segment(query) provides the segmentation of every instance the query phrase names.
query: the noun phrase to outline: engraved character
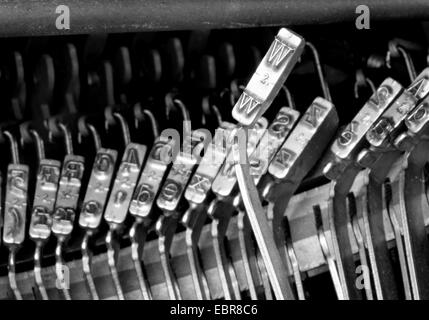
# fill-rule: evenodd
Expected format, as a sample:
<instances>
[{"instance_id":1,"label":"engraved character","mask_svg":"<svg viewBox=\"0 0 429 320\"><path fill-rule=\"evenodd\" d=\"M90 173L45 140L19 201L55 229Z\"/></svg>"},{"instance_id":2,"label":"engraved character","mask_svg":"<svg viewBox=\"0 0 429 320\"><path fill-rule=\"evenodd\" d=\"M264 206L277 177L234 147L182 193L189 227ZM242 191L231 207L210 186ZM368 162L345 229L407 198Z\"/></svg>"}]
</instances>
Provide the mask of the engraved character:
<instances>
[{"instance_id":1,"label":"engraved character","mask_svg":"<svg viewBox=\"0 0 429 320\"><path fill-rule=\"evenodd\" d=\"M34 225L35 227L40 226L50 226L52 222L52 221L48 212L47 208L39 206L34 208L32 214L34 217Z\"/></svg>"},{"instance_id":2,"label":"engraved character","mask_svg":"<svg viewBox=\"0 0 429 320\"><path fill-rule=\"evenodd\" d=\"M325 109L316 104L312 104L308 111L305 113L304 118L304 123L308 124L310 127L315 128L317 127L318 123L318 121L323 114L324 110Z\"/></svg>"},{"instance_id":3,"label":"engraved character","mask_svg":"<svg viewBox=\"0 0 429 320\"><path fill-rule=\"evenodd\" d=\"M194 189L198 192L202 193L206 193L208 189L210 184L208 179L206 177L199 175L195 174L191 180L189 187Z\"/></svg>"},{"instance_id":4,"label":"engraved character","mask_svg":"<svg viewBox=\"0 0 429 320\"><path fill-rule=\"evenodd\" d=\"M114 197L114 201L115 205L119 206L120 205L126 200L127 196L127 192L123 190L118 190L120 191L117 191Z\"/></svg>"},{"instance_id":5,"label":"engraved character","mask_svg":"<svg viewBox=\"0 0 429 320\"><path fill-rule=\"evenodd\" d=\"M138 152L136 149L132 148L131 148L129 149L128 149L126 157L124 162L122 165L121 171L129 173L131 170L132 169L133 169L140 166L140 162Z\"/></svg>"},{"instance_id":6,"label":"engraved character","mask_svg":"<svg viewBox=\"0 0 429 320\"><path fill-rule=\"evenodd\" d=\"M69 208L63 208L61 207L57 209L54 214L54 219L61 223L64 222L70 222L74 220L75 212L73 209Z\"/></svg>"},{"instance_id":7,"label":"engraved character","mask_svg":"<svg viewBox=\"0 0 429 320\"><path fill-rule=\"evenodd\" d=\"M429 106L427 103L424 103L409 116L407 120L416 124L419 124L422 120L426 118L428 114L428 110Z\"/></svg>"},{"instance_id":8,"label":"engraved character","mask_svg":"<svg viewBox=\"0 0 429 320\"><path fill-rule=\"evenodd\" d=\"M59 171L57 167L43 165L45 166L40 166L38 178L40 180L43 187L55 187L56 184L58 179Z\"/></svg>"},{"instance_id":9,"label":"engraved character","mask_svg":"<svg viewBox=\"0 0 429 320\"><path fill-rule=\"evenodd\" d=\"M290 166L290 162L295 158L295 154L293 151L286 149L281 149L276 156L275 162L286 168Z\"/></svg>"},{"instance_id":10,"label":"engraved character","mask_svg":"<svg viewBox=\"0 0 429 320\"><path fill-rule=\"evenodd\" d=\"M99 214L101 209L101 205L98 201L92 200L87 202L83 205L83 213L89 215L95 215Z\"/></svg>"},{"instance_id":11,"label":"engraved character","mask_svg":"<svg viewBox=\"0 0 429 320\"><path fill-rule=\"evenodd\" d=\"M20 170L12 170L10 173L10 179L11 193L21 197L25 197L26 193L26 173Z\"/></svg>"},{"instance_id":12,"label":"engraved character","mask_svg":"<svg viewBox=\"0 0 429 320\"><path fill-rule=\"evenodd\" d=\"M142 184L137 187L137 188L134 195L133 200L132 202L139 206L143 206L145 204L149 202L154 198L154 194L151 190L151 186L146 184Z\"/></svg>"},{"instance_id":13,"label":"engraved character","mask_svg":"<svg viewBox=\"0 0 429 320\"><path fill-rule=\"evenodd\" d=\"M11 223L6 226L7 228L6 233L9 237L14 238L17 233L19 232L21 224L21 217L20 212L17 208L13 207L10 207L7 211L7 213L10 218Z\"/></svg>"},{"instance_id":14,"label":"engraved character","mask_svg":"<svg viewBox=\"0 0 429 320\"><path fill-rule=\"evenodd\" d=\"M82 176L82 165L80 162L74 161L70 161L65 164L65 170L64 177L66 177L69 181L73 179L78 179L80 180Z\"/></svg>"},{"instance_id":15,"label":"engraved character","mask_svg":"<svg viewBox=\"0 0 429 320\"><path fill-rule=\"evenodd\" d=\"M377 109L383 105L384 105L386 101L389 97L391 94L391 88L386 86L380 86L375 93L371 96L370 101L376 108Z\"/></svg>"},{"instance_id":16,"label":"engraved character","mask_svg":"<svg viewBox=\"0 0 429 320\"><path fill-rule=\"evenodd\" d=\"M288 55L288 54L293 52L293 49L291 48L286 44L277 38L276 38L272 45L270 53L267 60L269 64L273 65L275 67L279 67L285 60L285 59Z\"/></svg>"},{"instance_id":17,"label":"engraved character","mask_svg":"<svg viewBox=\"0 0 429 320\"><path fill-rule=\"evenodd\" d=\"M428 79L423 78L418 81L410 86L408 89L409 92L418 99L422 99L427 93L429 88L429 83Z\"/></svg>"},{"instance_id":18,"label":"engraved character","mask_svg":"<svg viewBox=\"0 0 429 320\"><path fill-rule=\"evenodd\" d=\"M181 189L180 185L173 181L168 181L163 189L161 194L163 199L164 198L167 201L172 201L180 191Z\"/></svg>"},{"instance_id":19,"label":"engraved character","mask_svg":"<svg viewBox=\"0 0 429 320\"><path fill-rule=\"evenodd\" d=\"M113 163L113 161L112 157L108 154L102 153L103 154L98 154L96 159L95 162L95 172L98 174L102 173L106 173L110 171Z\"/></svg>"},{"instance_id":20,"label":"engraved character","mask_svg":"<svg viewBox=\"0 0 429 320\"><path fill-rule=\"evenodd\" d=\"M278 137L280 138L286 134L288 130L288 126L291 121L291 120L288 114L281 112L278 116L274 121L270 128L270 131Z\"/></svg>"},{"instance_id":21,"label":"engraved character","mask_svg":"<svg viewBox=\"0 0 429 320\"><path fill-rule=\"evenodd\" d=\"M241 112L244 108L244 113L247 115L249 115L253 113L257 108L260 103L256 99L245 92L244 91L240 97L238 104L238 108Z\"/></svg>"},{"instance_id":22,"label":"engraved character","mask_svg":"<svg viewBox=\"0 0 429 320\"><path fill-rule=\"evenodd\" d=\"M369 134L372 140L373 139L380 140L388 134L392 129L392 125L390 124L389 120L385 118L381 118L370 131Z\"/></svg>"}]
</instances>

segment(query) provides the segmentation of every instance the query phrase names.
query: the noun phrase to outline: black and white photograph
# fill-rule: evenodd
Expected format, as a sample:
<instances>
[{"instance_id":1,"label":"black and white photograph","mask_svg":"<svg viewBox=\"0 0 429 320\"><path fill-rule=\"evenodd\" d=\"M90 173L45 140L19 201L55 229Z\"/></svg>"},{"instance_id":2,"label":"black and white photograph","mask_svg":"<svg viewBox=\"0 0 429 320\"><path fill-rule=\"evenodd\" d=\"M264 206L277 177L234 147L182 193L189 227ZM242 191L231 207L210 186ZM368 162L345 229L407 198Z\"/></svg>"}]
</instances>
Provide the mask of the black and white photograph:
<instances>
[{"instance_id":1,"label":"black and white photograph","mask_svg":"<svg viewBox=\"0 0 429 320\"><path fill-rule=\"evenodd\" d=\"M249 318L288 317L287 308L294 305L305 311L307 303L323 303L314 310L327 313L336 301L429 300L429 0L0 0L0 302L25 311L15 300L50 300L39 307L41 316L61 301L109 300L120 317L131 317L131 307L144 317L206 319ZM65 306L54 313L57 319L68 313L103 308L92 302L72 302L76 307ZM110 300L134 301L128 308ZM342 314L363 311L355 304Z\"/></svg>"}]
</instances>

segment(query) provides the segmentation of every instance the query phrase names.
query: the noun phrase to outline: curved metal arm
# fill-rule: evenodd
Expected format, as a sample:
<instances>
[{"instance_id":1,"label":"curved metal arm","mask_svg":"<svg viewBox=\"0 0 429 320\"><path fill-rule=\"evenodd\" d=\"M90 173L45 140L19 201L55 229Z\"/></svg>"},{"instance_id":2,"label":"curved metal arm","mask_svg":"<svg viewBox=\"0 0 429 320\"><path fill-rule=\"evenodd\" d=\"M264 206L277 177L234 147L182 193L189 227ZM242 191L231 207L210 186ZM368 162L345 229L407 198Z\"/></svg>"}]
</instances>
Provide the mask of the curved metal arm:
<instances>
[{"instance_id":1,"label":"curved metal arm","mask_svg":"<svg viewBox=\"0 0 429 320\"><path fill-rule=\"evenodd\" d=\"M250 172L250 166L248 162L247 149L247 132L244 128L235 129L231 134L235 136L231 151L233 155L235 170L244 205L246 209L252 229L261 252L265 265L267 269L272 287L276 297L279 300L291 300L295 299L289 281L288 276L285 271L286 267L283 263L274 240L273 234L269 226L266 216L259 199L259 195Z\"/></svg>"}]
</instances>

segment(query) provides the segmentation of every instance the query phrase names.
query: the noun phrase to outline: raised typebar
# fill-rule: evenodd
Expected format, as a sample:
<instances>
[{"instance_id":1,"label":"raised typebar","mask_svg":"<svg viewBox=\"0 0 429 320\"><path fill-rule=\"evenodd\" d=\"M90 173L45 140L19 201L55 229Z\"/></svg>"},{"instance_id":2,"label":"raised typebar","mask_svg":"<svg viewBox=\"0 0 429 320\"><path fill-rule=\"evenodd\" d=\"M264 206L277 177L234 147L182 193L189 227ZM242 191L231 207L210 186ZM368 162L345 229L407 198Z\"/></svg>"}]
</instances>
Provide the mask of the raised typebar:
<instances>
[{"instance_id":1,"label":"raised typebar","mask_svg":"<svg viewBox=\"0 0 429 320\"><path fill-rule=\"evenodd\" d=\"M303 39L299 36L287 29L281 28L274 41L253 75L233 109L232 114L235 120L246 126L252 126L261 117L271 104L298 60L303 50L305 43Z\"/></svg>"}]
</instances>

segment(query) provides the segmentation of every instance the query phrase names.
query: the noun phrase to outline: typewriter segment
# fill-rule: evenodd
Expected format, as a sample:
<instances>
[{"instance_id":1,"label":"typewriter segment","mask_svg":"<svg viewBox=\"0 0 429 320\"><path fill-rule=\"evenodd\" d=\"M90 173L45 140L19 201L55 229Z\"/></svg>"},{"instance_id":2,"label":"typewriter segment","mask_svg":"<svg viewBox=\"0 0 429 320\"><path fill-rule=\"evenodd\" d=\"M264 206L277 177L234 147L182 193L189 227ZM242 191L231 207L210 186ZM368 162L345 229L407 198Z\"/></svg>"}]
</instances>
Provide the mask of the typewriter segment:
<instances>
[{"instance_id":1,"label":"typewriter segment","mask_svg":"<svg viewBox=\"0 0 429 320\"><path fill-rule=\"evenodd\" d=\"M71 16L70 35L43 25L33 30L18 28L0 30L0 102L3 110L0 116L0 222L1 236L0 265L0 300L220 300L429 300L429 190L428 186L429 142L429 24L416 20L394 22L374 20L363 32L355 21L329 20L317 27L310 17L281 21L261 15L261 22L223 24L210 20L200 28L192 22L176 26L167 19L165 28L136 25L132 28L84 26L79 18L75 30Z\"/></svg>"}]
</instances>

